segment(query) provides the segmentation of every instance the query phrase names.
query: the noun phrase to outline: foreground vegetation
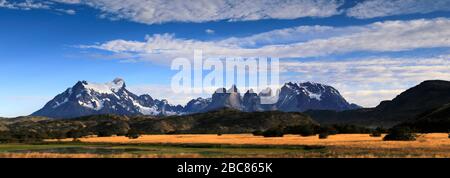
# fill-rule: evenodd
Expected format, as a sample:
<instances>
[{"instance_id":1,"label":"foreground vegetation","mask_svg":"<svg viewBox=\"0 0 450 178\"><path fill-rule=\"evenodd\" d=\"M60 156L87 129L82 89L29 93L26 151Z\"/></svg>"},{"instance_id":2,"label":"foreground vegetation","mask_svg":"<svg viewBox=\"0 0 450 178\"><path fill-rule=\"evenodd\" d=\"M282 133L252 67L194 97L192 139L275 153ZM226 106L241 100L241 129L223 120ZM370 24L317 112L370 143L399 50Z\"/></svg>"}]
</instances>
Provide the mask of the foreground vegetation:
<instances>
[{"instance_id":1,"label":"foreground vegetation","mask_svg":"<svg viewBox=\"0 0 450 178\"><path fill-rule=\"evenodd\" d=\"M303 125L313 127L319 125L308 116L301 113L288 113L273 111L248 113L227 109L205 113L182 116L163 117L163 118L148 116L135 116L97 115L65 120L54 120L52 119L36 120L32 118L25 118L21 120L14 119L6 120L0 120L0 124L4 125L0 131L0 142L6 143L17 142L38 142L44 139L55 139L72 138L76 139L84 136L95 135L106 137L114 135L133 137L137 137L141 134L221 134L250 133L256 130L267 130L274 127L286 127Z\"/></svg>"},{"instance_id":2,"label":"foreground vegetation","mask_svg":"<svg viewBox=\"0 0 450 178\"><path fill-rule=\"evenodd\" d=\"M309 117L301 113L267 112L259 112L249 113L226 109L205 113L197 114L186 116L179 116L160 118L144 116L137 116L133 117L109 115L101 115L89 116L67 120L54 120L42 118L38 119L28 118L9 120L3 121L4 129L0 131L0 143L22 143L39 142L45 139L60 139L71 138L75 140L91 135L96 135L100 137L107 137L115 135L136 138L143 134L230 134L253 133L267 137L281 137L286 134L294 134L303 136L322 135L325 139L327 135L354 133L370 133L374 131L373 129L351 125L320 125ZM381 128L381 131L386 132L387 131Z\"/></svg>"},{"instance_id":3,"label":"foreground vegetation","mask_svg":"<svg viewBox=\"0 0 450 178\"><path fill-rule=\"evenodd\" d=\"M302 137L297 135L285 135L281 137L272 137L254 136L250 134L224 134L220 135L214 134L194 135L143 135L135 140L124 136L80 138L76 143L72 139L50 140L33 144L0 144L0 157L50 157L63 158L67 157L74 158L98 157L125 158L176 158L227 157L294 158L307 158L314 157L337 158L341 157L362 158L380 158L439 157L450 158L450 140L447 134L420 134L415 141L382 141L382 137L372 137L367 134L345 134L329 135L327 139L321 139L317 136Z\"/></svg>"},{"instance_id":4,"label":"foreground vegetation","mask_svg":"<svg viewBox=\"0 0 450 178\"><path fill-rule=\"evenodd\" d=\"M310 117L302 113L270 111L264 112L245 112L229 109L225 109L203 113L189 115L165 117L143 116L96 115L64 120L56 120L47 118L35 117L25 117L9 119L0 119L0 143L20 143L39 142L45 139L58 139L71 138L75 140L79 138L91 135L96 135L100 137L107 137L115 135L136 138L143 134L235 134L252 133L257 136L261 135L265 137L282 137L287 134L291 134L303 136L309 136L318 135L325 140L328 136L338 134L369 134L374 137L379 137L385 133L389 133L388 137L384 140L415 140L414 133L447 132L449 126L445 124L448 119L447 114L448 108L444 108L426 115L426 118L439 116L440 120L431 119L434 124L420 124L406 123L398 125L388 130L383 128L368 128L360 126L347 124L330 124L332 125L319 124ZM428 130L418 127L422 125L427 126ZM429 123L430 119L424 119L423 121Z\"/></svg>"},{"instance_id":5,"label":"foreground vegetation","mask_svg":"<svg viewBox=\"0 0 450 178\"><path fill-rule=\"evenodd\" d=\"M35 117L26 117L0 120L0 157L445 157L450 158L450 134L422 134L431 131L443 133L448 130L446 125L436 124L435 120L425 119L428 124L433 120L432 130L425 130L413 124L401 124L389 129L381 128L368 128L354 125L344 124L321 125L302 113L264 112L248 113L226 109L215 111L185 116L175 116L162 118L147 116L133 116L97 115L65 120L57 120ZM427 115L427 118L440 116L444 113L443 119L448 110L445 108Z\"/></svg>"}]
</instances>

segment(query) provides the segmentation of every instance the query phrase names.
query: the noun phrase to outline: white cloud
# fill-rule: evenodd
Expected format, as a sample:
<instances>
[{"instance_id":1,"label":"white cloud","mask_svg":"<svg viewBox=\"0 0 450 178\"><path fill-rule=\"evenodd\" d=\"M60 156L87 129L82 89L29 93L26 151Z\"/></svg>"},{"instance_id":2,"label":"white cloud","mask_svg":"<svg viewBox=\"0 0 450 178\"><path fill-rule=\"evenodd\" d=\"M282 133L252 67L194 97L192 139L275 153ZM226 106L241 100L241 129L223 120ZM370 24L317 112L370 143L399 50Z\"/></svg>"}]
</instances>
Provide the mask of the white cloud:
<instances>
[{"instance_id":1,"label":"white cloud","mask_svg":"<svg viewBox=\"0 0 450 178\"><path fill-rule=\"evenodd\" d=\"M390 100L405 90L414 86L425 80L432 80L436 79L445 80L450 80L450 55L430 58L390 58L386 57L358 59L342 61L312 61L308 62L290 61L283 61L280 63L281 67L281 83L288 82L299 82L312 81L327 84L337 88L344 97L350 102L358 104L367 107L374 107L384 100ZM192 99L199 97L210 97L211 93L206 92L201 94L191 93L193 94L181 95L173 92L170 86L162 85L139 85L135 86L129 86L130 91L140 94L150 94L153 98L166 99L172 104L179 104L183 105ZM237 86L242 89L244 86ZM211 92L216 90L212 88Z\"/></svg>"},{"instance_id":2,"label":"white cloud","mask_svg":"<svg viewBox=\"0 0 450 178\"><path fill-rule=\"evenodd\" d=\"M399 94L406 89L418 84L425 80L439 79L444 80L450 80L450 54L437 57L429 58L395 58L383 57L341 61L313 61L309 62L287 61L281 63L281 70L286 74L290 74L282 76L284 81L314 81L329 84L339 89L345 98L352 102L365 106L376 106L381 100L389 100Z\"/></svg>"},{"instance_id":3,"label":"white cloud","mask_svg":"<svg viewBox=\"0 0 450 178\"><path fill-rule=\"evenodd\" d=\"M79 4L83 2L83 0L51 0L53 1L62 3L71 4Z\"/></svg>"},{"instance_id":4,"label":"white cloud","mask_svg":"<svg viewBox=\"0 0 450 178\"><path fill-rule=\"evenodd\" d=\"M137 85L133 86L127 86L128 89L132 92L139 95L146 94L148 94L152 96L152 98L162 100L160 99L164 99L168 100L169 104L175 105L179 104L184 106L185 105L191 100L199 97L208 98L206 97L211 97L211 93L205 93L199 94L195 93L187 94L180 94L173 91L170 86L162 85Z\"/></svg>"},{"instance_id":5,"label":"white cloud","mask_svg":"<svg viewBox=\"0 0 450 178\"><path fill-rule=\"evenodd\" d=\"M347 15L353 17L361 19L371 18L405 14L426 13L434 12L439 11L450 11L450 0L368 0L359 3L354 7L347 10Z\"/></svg>"},{"instance_id":6,"label":"white cloud","mask_svg":"<svg viewBox=\"0 0 450 178\"><path fill-rule=\"evenodd\" d=\"M422 14L439 11L450 11L450 0L368 0L357 3L354 7L342 10L340 9L345 0L234 0L177 0L173 1L161 0L0 0L0 7L14 9L30 10L31 9L52 9L69 14L75 14L73 10L59 10L51 5L58 3L69 5L85 5L97 9L101 11L100 17L104 17L112 19L123 19L146 24L155 24L171 22L204 22L225 20L232 21L248 21L266 19L295 19L305 17L329 17L346 12L347 16L363 19L396 15L422 13Z\"/></svg>"},{"instance_id":7,"label":"white cloud","mask_svg":"<svg viewBox=\"0 0 450 178\"><path fill-rule=\"evenodd\" d=\"M185 39L177 38L171 34L158 34L151 36L147 36L145 41L112 40L98 45L90 45L80 46L83 48L92 48L109 51L115 53L131 53L138 57L136 60L143 60L166 63L177 57L192 58L194 49L203 50L204 56L211 57L220 57L239 56L246 57L265 56L283 58L296 58L325 56L335 54L341 54L359 51L387 52L400 51L404 51L423 48L450 47L450 19L444 18L438 18L436 19L423 19L407 21L394 21L378 22L363 26L339 27L315 26L304 26L278 30L254 35L249 37L233 38L217 41L202 41L191 39Z\"/></svg>"},{"instance_id":8,"label":"white cloud","mask_svg":"<svg viewBox=\"0 0 450 178\"><path fill-rule=\"evenodd\" d=\"M382 89L374 90L369 90L371 89L365 90L355 91L345 92L345 91L341 93L349 102L356 102L360 105L366 107L374 107L378 105L381 101L387 100L391 100L401 93L405 91L407 88L402 87L401 89L394 89L386 90Z\"/></svg>"},{"instance_id":9,"label":"white cloud","mask_svg":"<svg viewBox=\"0 0 450 178\"><path fill-rule=\"evenodd\" d=\"M335 28L336 27L315 25L316 26L301 26L289 28L275 30L267 32L256 34L246 37L235 38L233 37L222 41L222 43L226 43L235 44L242 47L254 48L260 46L278 44L287 44L299 42L306 42L310 40L317 39L323 39L351 34L363 31L365 28L357 27Z\"/></svg>"},{"instance_id":10,"label":"white cloud","mask_svg":"<svg viewBox=\"0 0 450 178\"><path fill-rule=\"evenodd\" d=\"M76 14L76 11L72 9L68 9L54 8L52 7L53 3L49 1L45 1L27 0L17 0L13 1L5 0L0 0L0 8L14 9L17 10L32 10L36 9L53 10L57 12L60 12L72 15Z\"/></svg>"},{"instance_id":11,"label":"white cloud","mask_svg":"<svg viewBox=\"0 0 450 178\"><path fill-rule=\"evenodd\" d=\"M206 28L205 33L210 34L214 34L215 32L215 31L211 29L207 29Z\"/></svg>"},{"instance_id":12,"label":"white cloud","mask_svg":"<svg viewBox=\"0 0 450 178\"><path fill-rule=\"evenodd\" d=\"M65 13L71 15L75 15L76 13L76 11L72 9L54 9L57 11Z\"/></svg>"},{"instance_id":13,"label":"white cloud","mask_svg":"<svg viewBox=\"0 0 450 178\"><path fill-rule=\"evenodd\" d=\"M158 0L61 0L52 0L56 2L71 4L83 4L103 11L103 16L115 19L125 19L137 22L149 24L172 22L201 22L225 20L238 21L242 21L266 19L294 19L304 17L328 17L341 13L337 10L342 4L341 0L248 0L180 0L176 1Z\"/></svg>"},{"instance_id":14,"label":"white cloud","mask_svg":"<svg viewBox=\"0 0 450 178\"><path fill-rule=\"evenodd\" d=\"M0 7L11 9L29 10L34 9L50 9L50 7L48 3L44 2L36 2L32 0L16 1L11 2L7 0L0 0Z\"/></svg>"}]
</instances>

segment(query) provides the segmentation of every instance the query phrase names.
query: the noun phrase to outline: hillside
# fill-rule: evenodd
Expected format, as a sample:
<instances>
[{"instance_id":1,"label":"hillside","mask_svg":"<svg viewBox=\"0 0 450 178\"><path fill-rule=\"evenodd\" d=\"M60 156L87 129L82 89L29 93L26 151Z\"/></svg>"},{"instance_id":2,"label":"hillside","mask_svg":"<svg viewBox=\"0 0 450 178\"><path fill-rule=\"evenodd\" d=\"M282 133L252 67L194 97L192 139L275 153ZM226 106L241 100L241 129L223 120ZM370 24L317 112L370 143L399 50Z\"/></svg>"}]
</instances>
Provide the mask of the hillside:
<instances>
[{"instance_id":1,"label":"hillside","mask_svg":"<svg viewBox=\"0 0 450 178\"><path fill-rule=\"evenodd\" d=\"M315 120L321 123L349 123L362 125L379 126L379 125L386 126L392 126L415 118L422 113L435 109L450 102L450 81L434 80L425 81L416 86L409 89L399 95L392 100L381 102L376 108L368 108L344 111L340 112L331 111L315 110L305 111L309 115Z\"/></svg>"},{"instance_id":2,"label":"hillside","mask_svg":"<svg viewBox=\"0 0 450 178\"><path fill-rule=\"evenodd\" d=\"M443 105L443 106L433 110L431 110L420 115L416 118L405 122L399 125L400 126L408 126L420 132L426 133L439 132L449 132L450 130L450 102L449 104Z\"/></svg>"},{"instance_id":3,"label":"hillside","mask_svg":"<svg viewBox=\"0 0 450 178\"><path fill-rule=\"evenodd\" d=\"M283 127L301 125L319 125L306 115L299 113L289 113L276 111L258 112L242 112L237 110L227 109L223 109L215 111L184 116L174 116L165 118L138 122L132 125L151 133L250 133L256 130L265 130L279 126Z\"/></svg>"},{"instance_id":4,"label":"hillside","mask_svg":"<svg viewBox=\"0 0 450 178\"><path fill-rule=\"evenodd\" d=\"M34 120L31 116L28 119L20 118L15 122L5 122L3 131L7 131L6 136L0 134L0 141L7 139L11 136L15 138L26 140L32 140L40 138L66 138L69 134L94 135L100 135L104 136L115 135L126 135L131 128L145 134L164 134L187 133L193 133L202 134L211 133L215 134L220 133L250 133L257 130L265 130L276 127L280 127L306 125L314 126L319 125L306 115L299 113L288 113L275 111L246 113L237 110L225 109L215 111L183 116L160 117L148 116L136 116L132 117L112 115L100 115L86 116L72 119L50 120L52 119Z\"/></svg>"}]
</instances>

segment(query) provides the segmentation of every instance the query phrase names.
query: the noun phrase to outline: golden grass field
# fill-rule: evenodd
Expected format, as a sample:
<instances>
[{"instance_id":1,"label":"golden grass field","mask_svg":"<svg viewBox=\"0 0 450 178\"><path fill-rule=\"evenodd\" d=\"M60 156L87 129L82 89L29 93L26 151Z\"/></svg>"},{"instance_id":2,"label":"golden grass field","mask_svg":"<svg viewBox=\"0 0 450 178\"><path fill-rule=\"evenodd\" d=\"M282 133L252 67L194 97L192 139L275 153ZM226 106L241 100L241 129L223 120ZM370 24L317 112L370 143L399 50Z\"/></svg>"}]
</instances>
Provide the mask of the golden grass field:
<instances>
[{"instance_id":1,"label":"golden grass field","mask_svg":"<svg viewBox=\"0 0 450 178\"><path fill-rule=\"evenodd\" d=\"M36 152L32 150L24 152L0 152L0 157L19 158L37 158L41 157L50 158L101 158L105 157L112 158L188 158L211 157L235 157L290 158L450 158L450 140L447 133L434 133L432 134L420 134L416 141L382 141L382 137L370 137L369 134L345 134L331 135L326 139L320 139L316 136L304 137L296 135L286 135L283 137L273 138L266 138L249 134L201 135L144 135L137 139L130 139L121 136L105 137L97 137L81 138L79 143L70 146L83 149L93 148L101 144L105 144L101 148L133 148L146 149L144 151L127 152L129 151L116 152L112 154L100 154L96 152L76 153L70 151L64 152ZM72 144L72 139L65 139L61 140L46 140L47 145L39 145L43 147L56 148ZM20 150L23 145L14 145ZM217 145L229 145L226 147L217 147ZM27 149L36 147L28 145ZM305 146L313 148L314 149L305 149ZM202 146L196 148L196 144ZM189 147L179 145L190 145Z\"/></svg>"},{"instance_id":2,"label":"golden grass field","mask_svg":"<svg viewBox=\"0 0 450 178\"><path fill-rule=\"evenodd\" d=\"M312 145L335 146L379 148L443 148L441 149L447 148L450 152L450 140L446 134L433 133L435 134L421 134L416 141L382 141L382 137L371 137L367 134L344 134L332 135L325 139L320 139L316 136L303 137L296 135L286 135L283 137L271 137L267 138L260 136L254 136L251 134L234 134L218 136L214 134L196 135L144 135L137 139L130 139L124 136L102 137L97 137L81 138L80 142L97 143L124 143L128 144L139 143L177 143L181 144L186 143L211 144L240 144L263 145ZM62 141L72 141L72 139L63 139Z\"/></svg>"}]
</instances>

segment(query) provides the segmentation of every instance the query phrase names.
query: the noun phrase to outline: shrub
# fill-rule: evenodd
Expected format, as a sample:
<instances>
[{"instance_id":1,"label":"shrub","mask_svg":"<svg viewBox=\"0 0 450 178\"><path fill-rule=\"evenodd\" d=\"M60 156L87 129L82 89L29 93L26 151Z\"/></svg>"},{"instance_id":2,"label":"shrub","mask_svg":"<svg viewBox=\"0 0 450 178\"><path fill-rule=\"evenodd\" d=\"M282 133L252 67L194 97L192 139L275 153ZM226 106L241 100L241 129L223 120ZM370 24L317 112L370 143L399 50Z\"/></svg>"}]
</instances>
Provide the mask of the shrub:
<instances>
[{"instance_id":1,"label":"shrub","mask_svg":"<svg viewBox=\"0 0 450 178\"><path fill-rule=\"evenodd\" d=\"M169 131L164 134L170 135L174 135L177 134L177 131L173 130L171 131Z\"/></svg>"},{"instance_id":2,"label":"shrub","mask_svg":"<svg viewBox=\"0 0 450 178\"><path fill-rule=\"evenodd\" d=\"M283 129L279 128L272 128L274 129L270 129L263 132L262 135L265 137L283 137L284 135Z\"/></svg>"},{"instance_id":3,"label":"shrub","mask_svg":"<svg viewBox=\"0 0 450 178\"><path fill-rule=\"evenodd\" d=\"M338 134L338 130L334 128L330 128L327 133L329 135L334 135Z\"/></svg>"},{"instance_id":4,"label":"shrub","mask_svg":"<svg viewBox=\"0 0 450 178\"><path fill-rule=\"evenodd\" d=\"M113 134L113 132L109 130L100 130L102 131L98 131L97 134L98 137L111 137Z\"/></svg>"},{"instance_id":5,"label":"shrub","mask_svg":"<svg viewBox=\"0 0 450 178\"><path fill-rule=\"evenodd\" d=\"M25 130L18 130L16 131L5 132L1 134L0 135L0 142L7 143L29 143L42 142L45 137L46 139L46 135L38 132Z\"/></svg>"},{"instance_id":6,"label":"shrub","mask_svg":"<svg viewBox=\"0 0 450 178\"><path fill-rule=\"evenodd\" d=\"M322 127L318 128L318 131L316 131L320 134L324 134L322 135L326 134L327 136L330 135L335 135L339 132L333 127L324 126L326 127Z\"/></svg>"},{"instance_id":7,"label":"shrub","mask_svg":"<svg viewBox=\"0 0 450 178\"><path fill-rule=\"evenodd\" d=\"M53 139L63 139L67 138L67 133L63 131L57 130L53 130L55 131L52 131L47 134L48 136L48 138Z\"/></svg>"},{"instance_id":8,"label":"shrub","mask_svg":"<svg viewBox=\"0 0 450 178\"><path fill-rule=\"evenodd\" d=\"M136 139L140 137L141 135L139 131L135 129L130 129L126 135L126 137L128 137L130 139Z\"/></svg>"},{"instance_id":9,"label":"shrub","mask_svg":"<svg viewBox=\"0 0 450 178\"><path fill-rule=\"evenodd\" d=\"M362 133L371 133L372 131L371 129L364 127L355 125L347 124L335 124L331 126L340 134L345 134Z\"/></svg>"},{"instance_id":10,"label":"shrub","mask_svg":"<svg viewBox=\"0 0 450 178\"><path fill-rule=\"evenodd\" d=\"M0 143L7 143L14 142L15 140L11 135L9 132L0 132Z\"/></svg>"},{"instance_id":11,"label":"shrub","mask_svg":"<svg viewBox=\"0 0 450 178\"><path fill-rule=\"evenodd\" d=\"M298 134L302 136L310 136L315 135L315 131L314 130L313 125L299 125L297 126L293 126L287 127L284 129L284 133L287 134Z\"/></svg>"},{"instance_id":12,"label":"shrub","mask_svg":"<svg viewBox=\"0 0 450 178\"><path fill-rule=\"evenodd\" d=\"M305 137L306 136L311 136L316 135L313 128L311 127L303 127L300 131L299 135L300 133L300 135Z\"/></svg>"},{"instance_id":13,"label":"shrub","mask_svg":"<svg viewBox=\"0 0 450 178\"><path fill-rule=\"evenodd\" d=\"M84 136L86 136L86 133L81 132L83 131L77 130L73 129L75 130L70 130L70 131L66 133L67 138L73 138L73 141L78 141L78 139Z\"/></svg>"},{"instance_id":14,"label":"shrub","mask_svg":"<svg viewBox=\"0 0 450 178\"><path fill-rule=\"evenodd\" d=\"M374 130L373 130L370 136L373 137L381 137L383 132L385 132L385 129L381 128L382 127L378 127Z\"/></svg>"},{"instance_id":15,"label":"shrub","mask_svg":"<svg viewBox=\"0 0 450 178\"><path fill-rule=\"evenodd\" d=\"M97 135L100 137L108 137L114 135L122 136L127 134L130 128L128 123L127 123L123 121L103 121L105 122L101 122L92 129L96 131L97 131Z\"/></svg>"},{"instance_id":16,"label":"shrub","mask_svg":"<svg viewBox=\"0 0 450 178\"><path fill-rule=\"evenodd\" d=\"M253 136L262 136L263 135L263 131L259 130L255 130L257 131L252 132Z\"/></svg>"},{"instance_id":17,"label":"shrub","mask_svg":"<svg viewBox=\"0 0 450 178\"><path fill-rule=\"evenodd\" d=\"M327 139L329 135L327 132L324 132L319 134L319 139Z\"/></svg>"},{"instance_id":18,"label":"shrub","mask_svg":"<svg viewBox=\"0 0 450 178\"><path fill-rule=\"evenodd\" d=\"M409 127L395 127L391 129L390 129L389 133L382 139L385 141L412 141L416 140L416 136Z\"/></svg>"},{"instance_id":19,"label":"shrub","mask_svg":"<svg viewBox=\"0 0 450 178\"><path fill-rule=\"evenodd\" d=\"M379 132L375 131L369 135L372 137L380 137L383 135Z\"/></svg>"}]
</instances>

